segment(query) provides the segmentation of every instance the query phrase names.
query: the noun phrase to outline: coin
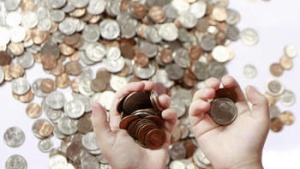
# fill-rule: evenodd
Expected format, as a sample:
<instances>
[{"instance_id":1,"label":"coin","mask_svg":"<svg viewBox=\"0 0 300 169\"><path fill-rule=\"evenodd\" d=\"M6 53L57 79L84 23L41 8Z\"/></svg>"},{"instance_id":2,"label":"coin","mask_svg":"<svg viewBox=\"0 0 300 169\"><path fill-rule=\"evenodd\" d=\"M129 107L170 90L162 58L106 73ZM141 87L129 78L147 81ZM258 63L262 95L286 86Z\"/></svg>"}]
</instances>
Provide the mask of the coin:
<instances>
[{"instance_id":1,"label":"coin","mask_svg":"<svg viewBox=\"0 0 300 169\"><path fill-rule=\"evenodd\" d=\"M297 52L297 48L293 45L290 44L285 46L284 51L285 55L291 58L295 58L293 57L297 56L298 50Z\"/></svg>"},{"instance_id":2,"label":"coin","mask_svg":"<svg viewBox=\"0 0 300 169\"><path fill-rule=\"evenodd\" d=\"M132 121L134 121L139 118L137 115L129 115L123 118L122 119L119 125L120 128L123 129L127 129L129 125Z\"/></svg>"},{"instance_id":3,"label":"coin","mask_svg":"<svg viewBox=\"0 0 300 169\"><path fill-rule=\"evenodd\" d=\"M295 119L294 114L293 116L292 112L288 111L283 111L280 115L280 120L284 123L282 124L288 125L292 125L294 123Z\"/></svg>"},{"instance_id":4,"label":"coin","mask_svg":"<svg viewBox=\"0 0 300 169\"><path fill-rule=\"evenodd\" d=\"M282 66L278 63L273 63L272 65L271 63L270 70L271 74L277 77L282 75L282 74L284 70Z\"/></svg>"},{"instance_id":5,"label":"coin","mask_svg":"<svg viewBox=\"0 0 300 169\"><path fill-rule=\"evenodd\" d=\"M273 79L269 80L269 81L267 85L267 89L269 93L275 96L278 96L282 94L285 88L284 87L281 82L277 79Z\"/></svg>"},{"instance_id":6,"label":"coin","mask_svg":"<svg viewBox=\"0 0 300 169\"><path fill-rule=\"evenodd\" d=\"M44 153L48 153L53 149L54 145L54 144L50 138L45 138L47 139L40 140L38 143L38 147L40 151Z\"/></svg>"},{"instance_id":7,"label":"coin","mask_svg":"<svg viewBox=\"0 0 300 169\"><path fill-rule=\"evenodd\" d=\"M29 103L26 108L26 112L27 116L33 119L36 118L40 117L42 113L42 109L40 105L36 103Z\"/></svg>"},{"instance_id":8,"label":"coin","mask_svg":"<svg viewBox=\"0 0 300 169\"><path fill-rule=\"evenodd\" d=\"M280 63L281 67L285 70L290 70L293 66L293 62L292 58L291 58L287 56L282 56L280 59Z\"/></svg>"},{"instance_id":9,"label":"coin","mask_svg":"<svg viewBox=\"0 0 300 169\"><path fill-rule=\"evenodd\" d=\"M252 46L257 44L259 40L258 34L254 29L250 28L247 28L243 30L240 33L241 41L245 44L247 45Z\"/></svg>"},{"instance_id":10,"label":"coin","mask_svg":"<svg viewBox=\"0 0 300 169\"><path fill-rule=\"evenodd\" d=\"M19 155L13 155L9 157L6 161L5 165L6 169L27 169L27 162L25 158L23 156Z\"/></svg>"},{"instance_id":11,"label":"coin","mask_svg":"<svg viewBox=\"0 0 300 169\"><path fill-rule=\"evenodd\" d=\"M145 142L145 146L148 148L153 149L157 149L161 147L166 141L166 136L164 131L159 129L154 129L150 131L149 131L147 135L146 134Z\"/></svg>"},{"instance_id":12,"label":"coin","mask_svg":"<svg viewBox=\"0 0 300 169\"><path fill-rule=\"evenodd\" d=\"M296 100L294 92L293 92L289 90L283 90L285 91L281 94L283 95L280 95L280 101L283 105L288 106L290 106L294 104Z\"/></svg>"},{"instance_id":13,"label":"coin","mask_svg":"<svg viewBox=\"0 0 300 169\"><path fill-rule=\"evenodd\" d=\"M211 109L210 107L209 113L214 122L215 122L220 125L228 125L233 122L237 115L237 108L232 100L228 98L222 97L223 98L218 98L214 99L211 103Z\"/></svg>"},{"instance_id":14,"label":"coin","mask_svg":"<svg viewBox=\"0 0 300 169\"><path fill-rule=\"evenodd\" d=\"M280 118L276 117L271 119L270 129L274 132L280 132L283 128L284 124L281 120Z\"/></svg>"},{"instance_id":15,"label":"coin","mask_svg":"<svg viewBox=\"0 0 300 169\"><path fill-rule=\"evenodd\" d=\"M21 146L24 143L25 139L25 135L23 131L23 130L18 127L11 127L7 129L4 134L4 140L7 146L8 145L9 147L13 147L13 148Z\"/></svg>"},{"instance_id":16,"label":"coin","mask_svg":"<svg viewBox=\"0 0 300 169\"><path fill-rule=\"evenodd\" d=\"M257 74L257 70L255 66L253 65L248 64L244 66L244 68L243 73L245 77L250 78L254 78Z\"/></svg>"},{"instance_id":17,"label":"coin","mask_svg":"<svg viewBox=\"0 0 300 169\"><path fill-rule=\"evenodd\" d=\"M149 96L149 92L145 91L141 91L143 92L134 92L129 94L125 99L123 103L123 110L126 114L130 114L135 111L141 109L148 108L152 108L152 104L150 99Z\"/></svg>"}]
</instances>

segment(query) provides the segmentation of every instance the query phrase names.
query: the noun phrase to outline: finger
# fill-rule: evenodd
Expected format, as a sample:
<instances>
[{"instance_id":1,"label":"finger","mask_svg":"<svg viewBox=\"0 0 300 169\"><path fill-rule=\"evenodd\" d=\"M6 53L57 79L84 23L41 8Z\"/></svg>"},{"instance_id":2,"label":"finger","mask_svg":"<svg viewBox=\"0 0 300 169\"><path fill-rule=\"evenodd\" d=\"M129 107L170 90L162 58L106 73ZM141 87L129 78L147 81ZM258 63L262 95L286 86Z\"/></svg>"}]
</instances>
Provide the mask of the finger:
<instances>
[{"instance_id":1,"label":"finger","mask_svg":"<svg viewBox=\"0 0 300 169\"><path fill-rule=\"evenodd\" d=\"M246 94L248 98L248 99L252 105L252 114L253 116L261 119L265 119L269 120L269 109L268 102L264 95L263 95L257 91L254 87L250 86L249 85L246 89Z\"/></svg>"},{"instance_id":2,"label":"finger","mask_svg":"<svg viewBox=\"0 0 300 169\"><path fill-rule=\"evenodd\" d=\"M159 96L158 99L159 103L163 110L168 108L170 105L170 97L168 95L164 94L163 94Z\"/></svg>"},{"instance_id":3,"label":"finger","mask_svg":"<svg viewBox=\"0 0 300 169\"><path fill-rule=\"evenodd\" d=\"M201 139L201 136L203 136L203 134L207 133L212 130L219 127L223 128L224 127L220 126L213 121L211 117L207 114L204 114L204 116L202 120L200 122L193 125L193 129L195 136L197 139ZM190 118L192 118L191 116Z\"/></svg>"},{"instance_id":4,"label":"finger","mask_svg":"<svg viewBox=\"0 0 300 169\"><path fill-rule=\"evenodd\" d=\"M166 130L170 133L172 133L174 129L175 125L177 121L177 114L175 110L173 109L167 109L162 112L162 118L165 120L166 124L165 122L166 126L165 124Z\"/></svg>"},{"instance_id":5,"label":"finger","mask_svg":"<svg viewBox=\"0 0 300 169\"><path fill-rule=\"evenodd\" d=\"M189 111L189 115L191 118L191 124L193 125L200 122L204 118L205 114L209 111L210 107L210 103L207 102L202 100L196 100L195 102L194 100L190 106Z\"/></svg>"},{"instance_id":6,"label":"finger","mask_svg":"<svg viewBox=\"0 0 300 169\"><path fill-rule=\"evenodd\" d=\"M212 77L210 78L205 81L205 85L209 88L212 88L216 90L219 89L220 85L220 80L216 78Z\"/></svg>"},{"instance_id":7,"label":"finger","mask_svg":"<svg viewBox=\"0 0 300 169\"><path fill-rule=\"evenodd\" d=\"M92 119L93 129L96 135L97 139L98 140L102 140L97 142L101 143L105 141L103 140L107 140L107 138L112 138L114 137L109 125L109 123L107 120L107 115L105 109L100 104L96 103L95 102L92 106ZM105 144L104 142L103 144Z\"/></svg>"},{"instance_id":8,"label":"finger","mask_svg":"<svg viewBox=\"0 0 300 169\"><path fill-rule=\"evenodd\" d=\"M249 109L245 96L243 92L238 83L232 76L227 75L222 78L222 84L224 87L225 88L229 88L235 92L237 97L236 104L239 110L239 112L240 114L248 111Z\"/></svg>"},{"instance_id":9,"label":"finger","mask_svg":"<svg viewBox=\"0 0 300 169\"><path fill-rule=\"evenodd\" d=\"M204 88L199 90L194 94L193 101L196 100L200 99L203 100L207 101L213 99L215 96L215 89L211 88Z\"/></svg>"}]
</instances>

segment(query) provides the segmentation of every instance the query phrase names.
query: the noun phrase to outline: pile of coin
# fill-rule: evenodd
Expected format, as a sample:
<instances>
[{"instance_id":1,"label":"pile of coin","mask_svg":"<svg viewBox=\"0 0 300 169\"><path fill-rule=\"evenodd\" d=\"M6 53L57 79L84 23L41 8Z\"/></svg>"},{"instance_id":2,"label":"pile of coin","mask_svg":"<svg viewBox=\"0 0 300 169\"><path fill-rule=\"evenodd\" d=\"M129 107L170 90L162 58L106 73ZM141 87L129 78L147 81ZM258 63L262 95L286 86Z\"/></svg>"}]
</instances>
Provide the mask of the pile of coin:
<instances>
[{"instance_id":1,"label":"pile of coin","mask_svg":"<svg viewBox=\"0 0 300 169\"><path fill-rule=\"evenodd\" d=\"M122 118L119 127L126 130L133 139L140 145L146 148L152 149L156 149L160 148L166 141L166 136L164 128L164 121L161 116L162 109L159 105L157 98L158 96L155 90L150 91L133 92L122 98L118 104L118 112L122 114Z\"/></svg>"},{"instance_id":2,"label":"pile of coin","mask_svg":"<svg viewBox=\"0 0 300 169\"><path fill-rule=\"evenodd\" d=\"M204 80L210 77L220 78L227 73L226 64L235 57L229 45L240 37L239 30L236 26L240 19L239 13L235 10L228 8L229 1L225 0L145 0L141 1L121 0L55 0L5 0L0 2L2 8L7 13L6 18L0 18L0 84L11 82L13 97L24 103L29 103L25 113L35 121L32 130L35 136L40 139L39 148L42 152L50 152L50 168L76 167L81 168L106 168L110 167L96 146L89 147L84 140L88 138L94 142L91 125L89 118L91 113L91 102L99 102L108 110L115 92L131 81L150 80L165 87L159 92L168 93L172 97L171 107L177 109L179 121L172 136L172 144L180 142L186 145L194 138L186 113L192 98L193 90L202 86ZM191 154L184 156L171 156L167 164L177 160L185 160L184 165L188 162L196 167L205 168L200 163L198 158L191 159ZM26 78L27 70L34 66L41 69L47 76L30 81ZM51 140L53 135L62 142L60 147L54 147ZM33 98L41 99L41 103L32 103ZM178 148L170 146L170 155ZM61 90L72 88L72 93ZM197 144L193 141L192 147L196 148ZM43 114L48 119L41 119ZM175 162L170 167L178 166ZM147 111L143 114L154 114ZM95 78L94 74L95 68L97 72ZM208 163L205 159L201 163ZM179 146L184 149L188 147Z\"/></svg>"}]
</instances>

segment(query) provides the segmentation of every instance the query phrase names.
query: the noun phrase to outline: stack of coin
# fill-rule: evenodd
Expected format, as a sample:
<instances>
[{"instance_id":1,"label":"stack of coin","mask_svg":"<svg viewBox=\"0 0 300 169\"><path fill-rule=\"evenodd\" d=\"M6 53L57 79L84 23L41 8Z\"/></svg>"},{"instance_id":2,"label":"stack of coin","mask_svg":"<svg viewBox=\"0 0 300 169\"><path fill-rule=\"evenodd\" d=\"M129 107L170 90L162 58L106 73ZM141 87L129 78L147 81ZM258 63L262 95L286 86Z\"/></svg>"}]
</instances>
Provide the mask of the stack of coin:
<instances>
[{"instance_id":1,"label":"stack of coin","mask_svg":"<svg viewBox=\"0 0 300 169\"><path fill-rule=\"evenodd\" d=\"M214 122L220 125L228 125L234 121L237 115L238 111L236 106L235 103L237 99L237 95L236 94L232 89L226 88L221 88L216 91L216 96L211 103L211 107L209 111L209 114Z\"/></svg>"},{"instance_id":2,"label":"stack of coin","mask_svg":"<svg viewBox=\"0 0 300 169\"><path fill-rule=\"evenodd\" d=\"M164 129L164 121L161 116L162 109L159 105L157 98L158 96L155 90L150 91L152 92L147 91L133 92L122 98L118 104L118 112L122 113L122 117L121 121L119 125L121 129L125 129L134 140L140 145L146 148L153 149L157 149L161 147L165 143L166 139L166 135Z\"/></svg>"}]
</instances>

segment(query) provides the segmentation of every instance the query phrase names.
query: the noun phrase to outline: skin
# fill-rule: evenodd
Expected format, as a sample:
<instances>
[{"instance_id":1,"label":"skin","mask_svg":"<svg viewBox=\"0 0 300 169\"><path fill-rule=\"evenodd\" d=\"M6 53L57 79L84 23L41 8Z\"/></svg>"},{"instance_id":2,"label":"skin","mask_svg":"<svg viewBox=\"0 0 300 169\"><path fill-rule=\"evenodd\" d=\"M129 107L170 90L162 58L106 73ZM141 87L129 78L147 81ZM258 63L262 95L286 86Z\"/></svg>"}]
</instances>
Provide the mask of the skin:
<instances>
[{"instance_id":1,"label":"skin","mask_svg":"<svg viewBox=\"0 0 300 169\"><path fill-rule=\"evenodd\" d=\"M134 82L129 84L115 94L109 114L106 111L100 104L93 104L92 107L93 114L92 117L93 128L97 138L99 147L107 160L114 169L142 169L165 168L168 152L168 148L170 144L171 134L174 128L177 118L176 112L169 108L170 104L170 100L169 96L165 95L160 95L158 98L159 103L163 109L162 116L165 122L165 130L167 138L167 142L159 149L155 150L146 149L138 145L127 132L127 131L119 128L119 124L121 119L120 113L116 109L118 103L121 98L132 92L145 90L149 91L155 88L154 83L147 81L140 82Z\"/></svg>"},{"instance_id":2,"label":"skin","mask_svg":"<svg viewBox=\"0 0 300 169\"><path fill-rule=\"evenodd\" d=\"M195 136L199 144L200 148L211 162L215 169L259 169L263 168L261 158L262 160L262 151L269 129L269 113L267 99L252 86L248 86L246 89L246 96L252 105L252 109L249 108L245 97L237 81L232 76L224 76L221 81L212 77L206 81L206 87L196 92L189 110L189 118L191 122ZM237 119L227 126L221 126L212 121L212 120L208 114L210 107L210 101L214 98L216 90L219 89L221 84L222 84L224 88L233 88L238 96L236 104L238 111Z\"/></svg>"}]
</instances>

